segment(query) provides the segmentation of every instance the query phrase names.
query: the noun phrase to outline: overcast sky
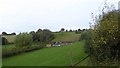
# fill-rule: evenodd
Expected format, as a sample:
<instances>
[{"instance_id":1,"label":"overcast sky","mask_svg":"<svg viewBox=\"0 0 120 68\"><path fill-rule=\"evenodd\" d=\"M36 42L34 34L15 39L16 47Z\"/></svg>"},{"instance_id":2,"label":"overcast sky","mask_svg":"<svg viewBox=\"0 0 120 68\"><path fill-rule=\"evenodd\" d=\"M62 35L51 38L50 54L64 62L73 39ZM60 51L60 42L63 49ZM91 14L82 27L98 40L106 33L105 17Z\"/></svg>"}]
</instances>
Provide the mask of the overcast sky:
<instances>
[{"instance_id":1,"label":"overcast sky","mask_svg":"<svg viewBox=\"0 0 120 68\"><path fill-rule=\"evenodd\" d=\"M43 29L50 29L52 31L58 31L62 28L69 29L76 29L81 28L81 29L85 28L89 28L89 23L91 20L91 12L96 13L94 14L99 14L99 9L97 8L101 7L101 9L104 1L105 0L0 0L0 32L2 32L4 31L8 33L17 32L15 33L24 32L29 32L34 30L35 31L40 28ZM119 0L108 0L106 1L110 3L108 4L112 4L114 3L117 9L117 4Z\"/></svg>"}]
</instances>

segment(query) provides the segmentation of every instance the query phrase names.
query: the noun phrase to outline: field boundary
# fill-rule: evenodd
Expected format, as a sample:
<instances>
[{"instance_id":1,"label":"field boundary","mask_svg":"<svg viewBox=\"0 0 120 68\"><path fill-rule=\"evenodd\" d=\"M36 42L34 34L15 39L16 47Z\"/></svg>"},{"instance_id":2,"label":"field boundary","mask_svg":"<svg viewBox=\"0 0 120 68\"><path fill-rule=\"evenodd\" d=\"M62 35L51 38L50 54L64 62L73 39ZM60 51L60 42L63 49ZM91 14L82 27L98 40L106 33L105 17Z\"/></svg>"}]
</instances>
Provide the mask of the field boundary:
<instances>
[{"instance_id":1,"label":"field boundary","mask_svg":"<svg viewBox=\"0 0 120 68\"><path fill-rule=\"evenodd\" d=\"M83 61L91 55L88 55L82 59L78 62L72 65L73 66L75 66Z\"/></svg>"}]
</instances>

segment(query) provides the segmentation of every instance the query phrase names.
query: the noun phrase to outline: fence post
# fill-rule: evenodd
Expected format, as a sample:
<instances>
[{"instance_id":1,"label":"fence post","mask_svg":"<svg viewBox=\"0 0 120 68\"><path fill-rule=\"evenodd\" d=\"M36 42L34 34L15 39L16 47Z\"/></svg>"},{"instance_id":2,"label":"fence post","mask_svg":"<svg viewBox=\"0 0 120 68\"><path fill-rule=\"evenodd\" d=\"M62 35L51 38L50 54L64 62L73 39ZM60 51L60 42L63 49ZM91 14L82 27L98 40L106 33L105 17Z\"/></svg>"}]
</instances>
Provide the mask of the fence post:
<instances>
[{"instance_id":1,"label":"fence post","mask_svg":"<svg viewBox=\"0 0 120 68\"><path fill-rule=\"evenodd\" d=\"M71 66L73 66L73 62L72 55L72 50L70 53L70 60Z\"/></svg>"},{"instance_id":2,"label":"fence post","mask_svg":"<svg viewBox=\"0 0 120 68\"><path fill-rule=\"evenodd\" d=\"M0 35L0 67L2 67L2 37Z\"/></svg>"}]
</instances>

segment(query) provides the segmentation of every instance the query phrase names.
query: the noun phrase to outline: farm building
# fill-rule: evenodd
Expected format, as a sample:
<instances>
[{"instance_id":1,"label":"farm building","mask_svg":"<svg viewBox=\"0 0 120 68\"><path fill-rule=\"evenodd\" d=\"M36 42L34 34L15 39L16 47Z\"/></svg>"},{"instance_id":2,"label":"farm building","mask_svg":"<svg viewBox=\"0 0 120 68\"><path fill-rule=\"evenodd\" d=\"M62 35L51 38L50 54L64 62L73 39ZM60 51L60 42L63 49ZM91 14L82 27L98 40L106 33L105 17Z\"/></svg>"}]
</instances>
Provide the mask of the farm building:
<instances>
[{"instance_id":1,"label":"farm building","mask_svg":"<svg viewBox=\"0 0 120 68\"><path fill-rule=\"evenodd\" d=\"M54 42L53 41L52 46L61 46L61 43L59 42Z\"/></svg>"},{"instance_id":2,"label":"farm building","mask_svg":"<svg viewBox=\"0 0 120 68\"><path fill-rule=\"evenodd\" d=\"M0 45L2 45L2 37L0 35Z\"/></svg>"},{"instance_id":3,"label":"farm building","mask_svg":"<svg viewBox=\"0 0 120 68\"><path fill-rule=\"evenodd\" d=\"M52 45L51 44L47 44L46 47L52 47Z\"/></svg>"},{"instance_id":4,"label":"farm building","mask_svg":"<svg viewBox=\"0 0 120 68\"><path fill-rule=\"evenodd\" d=\"M72 44L72 41L59 41L55 42L52 42L52 46L59 46L64 45L68 45Z\"/></svg>"},{"instance_id":5,"label":"farm building","mask_svg":"<svg viewBox=\"0 0 120 68\"><path fill-rule=\"evenodd\" d=\"M72 41L63 41L62 40L61 45L67 45L72 44Z\"/></svg>"},{"instance_id":6,"label":"farm building","mask_svg":"<svg viewBox=\"0 0 120 68\"><path fill-rule=\"evenodd\" d=\"M14 42L16 35L2 35L1 37L6 39L8 43L14 43Z\"/></svg>"}]
</instances>

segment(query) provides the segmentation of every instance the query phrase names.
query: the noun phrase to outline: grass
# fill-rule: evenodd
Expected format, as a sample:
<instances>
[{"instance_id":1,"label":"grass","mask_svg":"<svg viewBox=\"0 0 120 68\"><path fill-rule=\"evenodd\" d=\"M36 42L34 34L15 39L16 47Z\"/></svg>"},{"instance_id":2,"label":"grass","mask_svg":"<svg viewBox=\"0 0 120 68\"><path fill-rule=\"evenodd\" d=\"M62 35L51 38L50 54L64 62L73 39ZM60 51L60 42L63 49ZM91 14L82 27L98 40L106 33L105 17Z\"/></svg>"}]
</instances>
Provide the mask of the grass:
<instances>
[{"instance_id":1,"label":"grass","mask_svg":"<svg viewBox=\"0 0 120 68\"><path fill-rule=\"evenodd\" d=\"M3 66L68 66L77 62L83 58L87 55L84 51L84 41L80 41L82 42L76 42L71 45L67 46L56 47L50 48L46 48L39 50L27 53L20 54L15 56L3 59ZM72 58L72 63L71 61Z\"/></svg>"},{"instance_id":2,"label":"grass","mask_svg":"<svg viewBox=\"0 0 120 68\"><path fill-rule=\"evenodd\" d=\"M7 45L2 45L2 49L8 50L12 50L10 49L15 48L15 45L13 44L9 44Z\"/></svg>"},{"instance_id":3,"label":"grass","mask_svg":"<svg viewBox=\"0 0 120 68\"><path fill-rule=\"evenodd\" d=\"M57 33L53 33L55 37L56 38L52 41L75 41L79 39L80 35L81 34L77 34L74 32L59 32Z\"/></svg>"},{"instance_id":4,"label":"grass","mask_svg":"<svg viewBox=\"0 0 120 68\"><path fill-rule=\"evenodd\" d=\"M92 64L93 63L97 63L95 62L90 60L90 57L87 58L80 63L75 66L97 66ZM120 66L120 63L116 62L118 61L111 61L114 63L110 64L106 64L98 65L99 66Z\"/></svg>"}]
</instances>

